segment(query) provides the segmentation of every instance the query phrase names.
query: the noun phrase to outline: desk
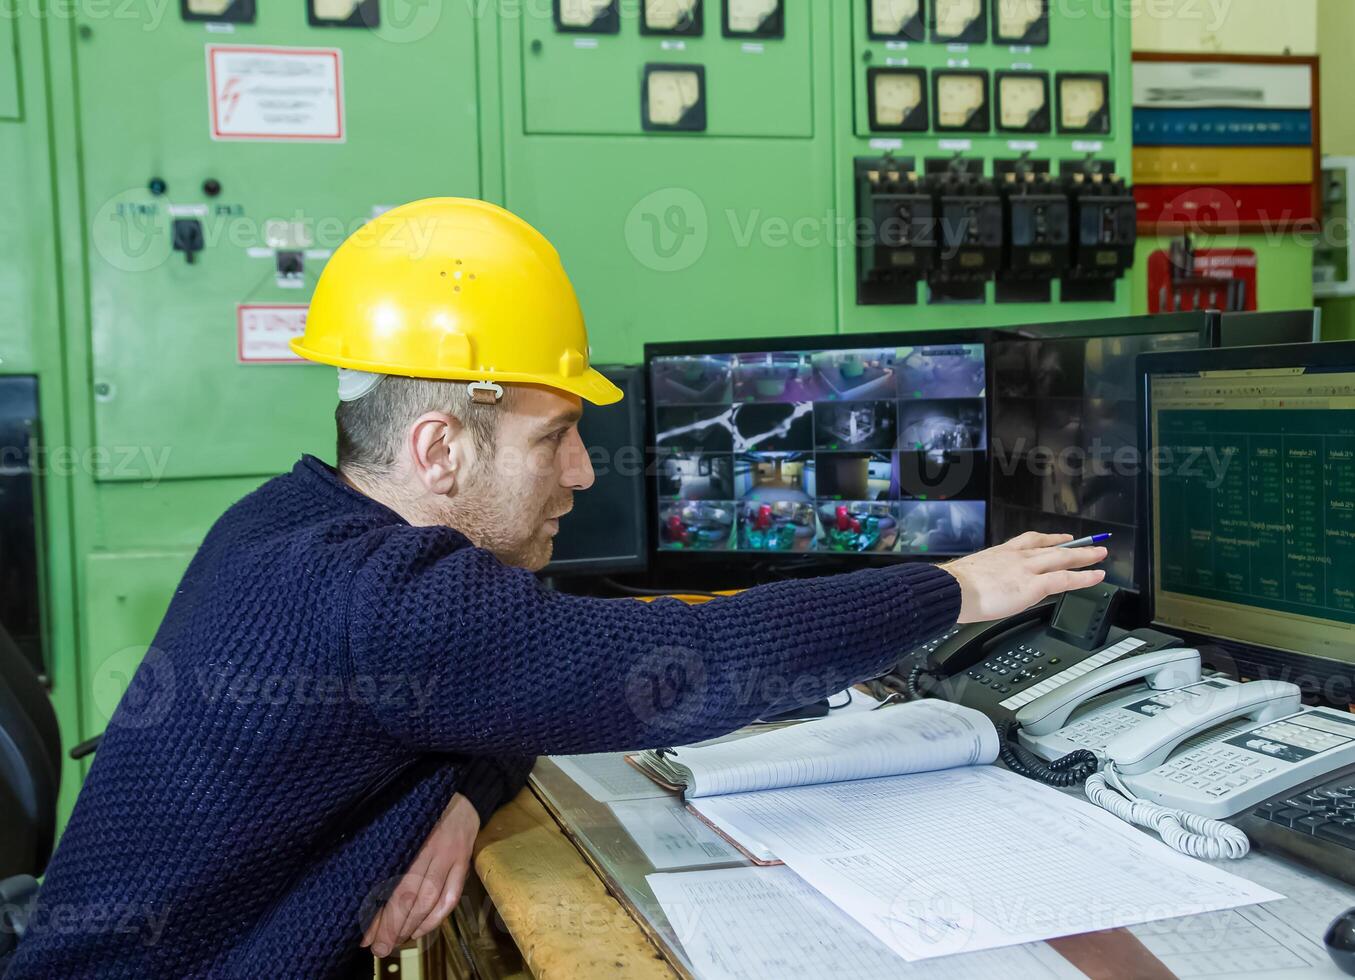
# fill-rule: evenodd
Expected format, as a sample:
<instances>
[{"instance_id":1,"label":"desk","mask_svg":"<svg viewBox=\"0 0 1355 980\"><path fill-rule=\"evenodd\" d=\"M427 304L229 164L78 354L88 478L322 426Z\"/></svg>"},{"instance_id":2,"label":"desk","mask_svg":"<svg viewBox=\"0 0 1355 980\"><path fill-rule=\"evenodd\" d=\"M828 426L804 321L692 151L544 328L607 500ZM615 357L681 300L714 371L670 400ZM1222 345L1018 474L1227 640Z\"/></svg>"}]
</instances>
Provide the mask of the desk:
<instances>
[{"instance_id":1,"label":"desk","mask_svg":"<svg viewBox=\"0 0 1355 980\"><path fill-rule=\"evenodd\" d=\"M491 819L476 845L475 878L442 939L457 946L484 976L533 976L547 980L615 976L649 978L691 977L693 969L644 878L655 869L607 804L596 801L550 760L543 759L534 770L530 787ZM1051 941L1050 945L1088 977L1099 978L1253 975L1239 969L1201 970L1201 954L1183 950L1180 937L1168 934L1148 940L1157 954L1126 928ZM1248 951L1229 935L1226 949L1235 962L1255 966L1263 954L1274 957L1267 969L1303 968L1290 976L1341 976L1322 953L1316 971L1306 966L1297 952L1285 963L1279 954ZM1334 891L1322 900L1333 907L1309 910L1322 924L1355 902L1355 890L1316 875ZM1242 862L1226 862L1228 870L1250 876L1261 873L1273 859L1250 856ZM1269 928L1236 913L1213 913L1217 916L1236 916L1238 927L1260 936ZM450 967L438 979L474 975ZM1302 934L1320 950L1320 936L1305 928ZM492 929L495 911L507 931ZM721 867L748 866L742 859L722 863Z\"/></svg>"}]
</instances>

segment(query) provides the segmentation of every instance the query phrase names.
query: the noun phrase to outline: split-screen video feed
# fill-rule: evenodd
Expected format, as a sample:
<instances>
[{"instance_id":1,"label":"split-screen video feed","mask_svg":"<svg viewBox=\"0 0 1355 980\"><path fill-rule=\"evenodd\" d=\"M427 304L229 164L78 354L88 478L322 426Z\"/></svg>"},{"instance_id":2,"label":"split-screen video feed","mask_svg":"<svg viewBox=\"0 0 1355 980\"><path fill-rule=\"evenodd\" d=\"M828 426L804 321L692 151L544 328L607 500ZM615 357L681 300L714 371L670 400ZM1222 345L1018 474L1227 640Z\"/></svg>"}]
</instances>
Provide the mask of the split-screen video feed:
<instances>
[{"instance_id":1,"label":"split-screen video feed","mask_svg":"<svg viewBox=\"0 0 1355 980\"><path fill-rule=\"evenodd\" d=\"M962 554L985 546L989 469L984 348L981 343L665 356L650 361L660 548L755 553Z\"/></svg>"}]
</instances>

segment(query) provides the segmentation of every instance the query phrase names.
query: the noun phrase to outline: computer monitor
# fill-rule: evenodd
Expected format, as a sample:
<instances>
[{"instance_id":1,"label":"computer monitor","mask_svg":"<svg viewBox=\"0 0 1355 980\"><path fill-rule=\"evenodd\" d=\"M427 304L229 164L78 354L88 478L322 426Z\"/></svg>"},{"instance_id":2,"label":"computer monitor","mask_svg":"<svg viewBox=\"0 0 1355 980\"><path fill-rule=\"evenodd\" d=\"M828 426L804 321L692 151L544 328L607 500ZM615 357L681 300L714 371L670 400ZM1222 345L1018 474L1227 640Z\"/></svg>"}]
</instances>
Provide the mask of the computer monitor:
<instances>
[{"instance_id":1,"label":"computer monitor","mask_svg":"<svg viewBox=\"0 0 1355 980\"><path fill-rule=\"evenodd\" d=\"M1152 620L1171 631L1222 643L1243 676L1281 676L1344 704L1355 699L1350 683L1355 662L1355 342L1158 354L1139 358L1144 448L1148 595Z\"/></svg>"},{"instance_id":2,"label":"computer monitor","mask_svg":"<svg viewBox=\"0 0 1355 980\"><path fill-rule=\"evenodd\" d=\"M555 541L552 561L545 570L545 574L610 574L645 569L648 561L644 440L645 426L643 369L638 366L602 366L598 369L624 391L624 400L609 406L585 405L579 429L594 469L595 483L590 489L574 494L574 508L563 520Z\"/></svg>"},{"instance_id":3,"label":"computer monitor","mask_svg":"<svg viewBox=\"0 0 1355 980\"><path fill-rule=\"evenodd\" d=\"M988 465L985 336L972 330L646 345L655 467L653 522L659 552L784 557L804 554L888 557L961 555L986 546Z\"/></svg>"},{"instance_id":4,"label":"computer monitor","mask_svg":"<svg viewBox=\"0 0 1355 980\"><path fill-rule=\"evenodd\" d=\"M1217 313L1207 312L1041 324L995 334L990 345L992 419L992 540L1002 541L1028 530L1083 536L1111 532L1107 580L1122 587L1136 588L1137 487L1134 364L1139 352L1208 347L1217 322Z\"/></svg>"},{"instance_id":5,"label":"computer monitor","mask_svg":"<svg viewBox=\"0 0 1355 980\"><path fill-rule=\"evenodd\" d=\"M1315 308L1292 311L1222 313L1219 318L1219 335L1213 347L1239 347L1275 344L1313 343L1321 340L1321 311Z\"/></svg>"}]
</instances>

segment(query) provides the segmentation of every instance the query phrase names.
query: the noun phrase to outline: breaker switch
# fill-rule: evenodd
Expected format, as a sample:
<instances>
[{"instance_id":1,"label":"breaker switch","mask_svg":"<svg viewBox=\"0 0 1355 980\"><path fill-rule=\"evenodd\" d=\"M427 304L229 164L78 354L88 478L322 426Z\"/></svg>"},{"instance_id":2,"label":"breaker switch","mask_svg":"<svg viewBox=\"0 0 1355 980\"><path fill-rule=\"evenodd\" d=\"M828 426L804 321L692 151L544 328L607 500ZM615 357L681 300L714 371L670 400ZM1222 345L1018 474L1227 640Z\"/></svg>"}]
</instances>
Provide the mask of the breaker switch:
<instances>
[{"instance_id":1,"label":"breaker switch","mask_svg":"<svg viewBox=\"0 0 1355 980\"><path fill-rule=\"evenodd\" d=\"M174 218L172 229L172 249L184 252L188 264L194 264L196 253L202 250L204 246L204 237L202 224L200 220L195 218Z\"/></svg>"}]
</instances>

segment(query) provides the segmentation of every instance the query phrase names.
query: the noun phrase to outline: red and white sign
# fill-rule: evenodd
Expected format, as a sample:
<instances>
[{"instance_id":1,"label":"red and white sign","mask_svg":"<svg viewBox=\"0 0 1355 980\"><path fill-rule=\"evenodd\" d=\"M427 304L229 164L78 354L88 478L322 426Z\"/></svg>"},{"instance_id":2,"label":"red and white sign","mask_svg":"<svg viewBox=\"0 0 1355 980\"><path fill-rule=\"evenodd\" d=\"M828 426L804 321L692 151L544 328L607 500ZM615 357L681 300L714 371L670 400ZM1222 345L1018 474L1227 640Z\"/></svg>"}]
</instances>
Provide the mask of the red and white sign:
<instances>
[{"instance_id":1,"label":"red and white sign","mask_svg":"<svg viewBox=\"0 0 1355 980\"><path fill-rule=\"evenodd\" d=\"M1176 269L1168 251L1160 249L1150 254L1148 262L1148 308L1150 314L1199 311L1213 309L1234 312L1257 310L1258 259L1255 250L1248 248L1230 249L1201 249L1195 252L1191 270Z\"/></svg>"},{"instance_id":2,"label":"red and white sign","mask_svg":"<svg viewBox=\"0 0 1355 980\"><path fill-rule=\"evenodd\" d=\"M288 342L303 335L308 307L304 304L242 304L237 307L237 355L240 363L308 363L290 351Z\"/></svg>"},{"instance_id":3,"label":"red and white sign","mask_svg":"<svg viewBox=\"0 0 1355 980\"><path fill-rule=\"evenodd\" d=\"M343 142L344 136L341 51L334 49L210 45L206 46L211 137L218 140L318 141Z\"/></svg>"}]
</instances>

